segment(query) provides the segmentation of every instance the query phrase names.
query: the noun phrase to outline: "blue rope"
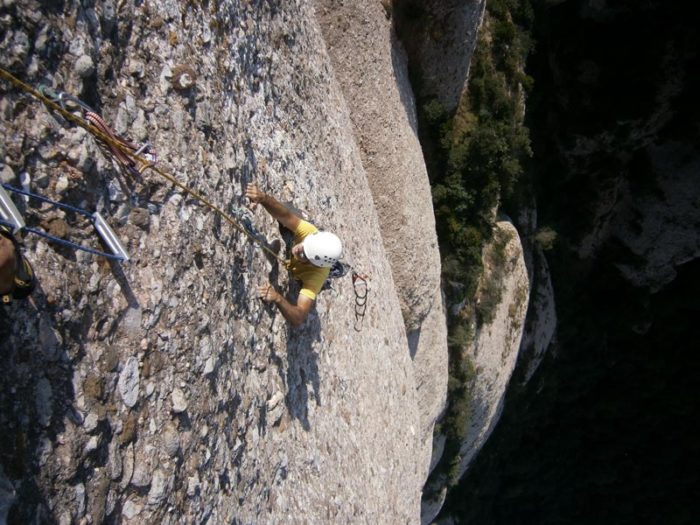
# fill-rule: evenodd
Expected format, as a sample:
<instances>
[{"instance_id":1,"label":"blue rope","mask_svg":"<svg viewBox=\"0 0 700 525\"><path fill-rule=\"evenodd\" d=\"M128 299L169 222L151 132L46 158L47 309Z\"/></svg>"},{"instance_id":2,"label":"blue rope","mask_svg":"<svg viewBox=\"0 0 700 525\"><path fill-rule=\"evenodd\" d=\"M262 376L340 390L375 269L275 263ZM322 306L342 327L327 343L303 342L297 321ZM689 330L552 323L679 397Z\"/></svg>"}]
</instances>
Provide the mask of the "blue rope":
<instances>
[{"instance_id":1,"label":"blue rope","mask_svg":"<svg viewBox=\"0 0 700 525\"><path fill-rule=\"evenodd\" d=\"M107 253L80 245L51 235L41 230L26 226L22 229L32 233L61 245L81 250L91 254L104 257L115 260L123 260L123 257L116 255ZM5 183L1 183L4 188L15 193L35 198L41 201L49 203L85 216L93 221L93 216L89 212L63 203L56 202L50 199L20 189ZM12 228L14 226L10 223L0 219L0 223Z\"/></svg>"},{"instance_id":2,"label":"blue rope","mask_svg":"<svg viewBox=\"0 0 700 525\"><path fill-rule=\"evenodd\" d=\"M110 254L74 243L51 235L40 230L29 227L24 227L25 230L64 246L77 249L94 255L101 256L106 258L120 261L124 259L121 256Z\"/></svg>"},{"instance_id":3,"label":"blue rope","mask_svg":"<svg viewBox=\"0 0 700 525\"><path fill-rule=\"evenodd\" d=\"M89 218L92 218L92 214L91 214L85 210L63 203L57 202L47 198L21 189L2 182L2 186L6 189L12 192L34 198L40 201L48 203L73 212L77 213Z\"/></svg>"}]
</instances>

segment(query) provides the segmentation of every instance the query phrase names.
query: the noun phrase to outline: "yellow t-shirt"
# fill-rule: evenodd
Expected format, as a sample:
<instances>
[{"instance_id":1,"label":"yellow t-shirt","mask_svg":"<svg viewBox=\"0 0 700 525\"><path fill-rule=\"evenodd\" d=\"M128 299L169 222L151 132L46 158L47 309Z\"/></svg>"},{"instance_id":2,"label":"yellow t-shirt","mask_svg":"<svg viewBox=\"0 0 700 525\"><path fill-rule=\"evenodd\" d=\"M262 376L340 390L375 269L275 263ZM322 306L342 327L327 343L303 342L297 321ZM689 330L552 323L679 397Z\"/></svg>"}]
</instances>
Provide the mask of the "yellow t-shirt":
<instances>
[{"instance_id":1,"label":"yellow t-shirt","mask_svg":"<svg viewBox=\"0 0 700 525\"><path fill-rule=\"evenodd\" d=\"M317 295L320 291L329 275L330 268L318 267L309 262L303 262L293 256L288 267L294 277L302 282L302 288L299 294L305 296L314 301ZM294 234L293 244L295 245L301 242L309 235L318 231L318 229L307 221L301 220Z\"/></svg>"}]
</instances>

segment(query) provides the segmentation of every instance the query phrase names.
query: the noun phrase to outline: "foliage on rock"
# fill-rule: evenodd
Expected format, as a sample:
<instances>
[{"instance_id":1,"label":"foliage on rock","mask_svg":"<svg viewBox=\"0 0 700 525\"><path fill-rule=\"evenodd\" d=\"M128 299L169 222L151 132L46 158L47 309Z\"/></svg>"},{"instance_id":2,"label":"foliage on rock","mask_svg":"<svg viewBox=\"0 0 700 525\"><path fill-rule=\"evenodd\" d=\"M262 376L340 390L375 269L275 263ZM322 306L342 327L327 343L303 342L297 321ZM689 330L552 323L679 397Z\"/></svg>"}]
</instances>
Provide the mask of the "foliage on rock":
<instances>
[{"instance_id":1,"label":"foliage on rock","mask_svg":"<svg viewBox=\"0 0 700 525\"><path fill-rule=\"evenodd\" d=\"M533 81L523 72L525 59L533 46L527 30L533 19L529 0L500 0L487 3L486 12L472 60L468 85L455 112L449 112L434 98L419 100L419 126L432 185L437 227L443 261L443 280L451 314L449 321L450 341L454 343L450 353L449 402L443 430L448 437L442 460L431 479L446 476L450 485L457 482L461 461L459 451L467 426L473 368L466 353L467 341L478 327L493 319L493 313L501 300L500 294L502 275L497 269L504 269L503 248L508 239L496 239L490 258L496 273L479 288L484 272L484 246L492 241L497 212L502 203L512 194L517 181L524 171L523 162L531 155L529 133L524 123L524 98Z\"/></svg>"}]
</instances>

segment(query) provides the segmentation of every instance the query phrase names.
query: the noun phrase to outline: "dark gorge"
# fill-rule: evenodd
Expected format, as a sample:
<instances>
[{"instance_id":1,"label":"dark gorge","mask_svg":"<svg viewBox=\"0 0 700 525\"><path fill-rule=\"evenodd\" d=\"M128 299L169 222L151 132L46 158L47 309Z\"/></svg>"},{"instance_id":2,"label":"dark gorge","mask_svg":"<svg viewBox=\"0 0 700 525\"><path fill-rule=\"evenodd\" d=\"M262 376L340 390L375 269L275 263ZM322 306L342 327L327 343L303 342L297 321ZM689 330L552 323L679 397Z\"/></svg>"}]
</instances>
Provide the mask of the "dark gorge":
<instances>
[{"instance_id":1,"label":"dark gorge","mask_svg":"<svg viewBox=\"0 0 700 525\"><path fill-rule=\"evenodd\" d=\"M473 524L638 524L642 523L693 524L700 519L698 500L700 444L692 428L699 416L697 375L700 367L694 326L700 318L700 268L697 245L673 233L680 222L691 232L700 224L700 192L698 188L700 63L698 33L690 2L569 0L562 2L534 1L533 49L525 72L535 80L527 101L527 123L531 135L533 155L506 210L514 215L523 202L535 198L540 224L557 231L557 239L547 256L552 273L558 316L557 338L533 378L525 385L517 369L509 390L503 416L489 441L458 486L450 492L440 517ZM666 261L666 277L658 278L646 253ZM678 187L690 188L686 208L677 204L671 196ZM638 246L652 247L644 253Z\"/></svg>"}]
</instances>

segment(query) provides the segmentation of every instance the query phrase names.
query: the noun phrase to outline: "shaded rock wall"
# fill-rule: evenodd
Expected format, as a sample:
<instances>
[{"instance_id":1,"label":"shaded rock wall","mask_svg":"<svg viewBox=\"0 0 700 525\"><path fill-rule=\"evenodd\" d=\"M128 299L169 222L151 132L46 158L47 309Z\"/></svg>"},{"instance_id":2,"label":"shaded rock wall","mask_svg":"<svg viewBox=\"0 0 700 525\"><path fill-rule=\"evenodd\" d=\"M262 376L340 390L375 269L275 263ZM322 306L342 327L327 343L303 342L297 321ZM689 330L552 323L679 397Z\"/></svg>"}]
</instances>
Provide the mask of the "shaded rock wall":
<instances>
[{"instance_id":1,"label":"shaded rock wall","mask_svg":"<svg viewBox=\"0 0 700 525\"><path fill-rule=\"evenodd\" d=\"M695 507L695 435L690 425L699 408L695 392L697 353L693 345L698 310L697 213L698 131L699 47L691 2L614 3L569 0L534 4L536 48L528 72L535 80L529 104L535 168L533 174L540 224L555 229L560 236L548 256L556 299L557 331L555 344L529 383L512 390L500 424L446 505L444 523L514 523L526 517L530 523L593 522L604 514L611 523L639 520L682 521ZM610 490L599 496L594 488L604 478Z\"/></svg>"},{"instance_id":2,"label":"shaded rock wall","mask_svg":"<svg viewBox=\"0 0 700 525\"><path fill-rule=\"evenodd\" d=\"M418 95L421 99L436 98L449 113L456 109L462 94L466 88L472 54L475 48L478 30L482 20L486 3L485 0L429 0L420 2L415 0L397 0L396 12L403 37L403 41L418 79L420 88Z\"/></svg>"},{"instance_id":3,"label":"shaded rock wall","mask_svg":"<svg viewBox=\"0 0 700 525\"><path fill-rule=\"evenodd\" d=\"M556 337L557 319L556 304L549 265L543 247L537 242L536 238L538 231L538 216L535 201L523 210L518 219L518 228L523 246L523 253L530 283L530 301L520 351L519 364L525 370L523 379L524 383L530 380Z\"/></svg>"},{"instance_id":4,"label":"shaded rock wall","mask_svg":"<svg viewBox=\"0 0 700 525\"><path fill-rule=\"evenodd\" d=\"M3 311L0 328L5 373L0 380L0 463L17 496L9 518L19 522L117 521L124 523L330 521L417 522L424 469L415 459L422 446L416 383L399 303L372 198L343 97L335 81L312 10L305 2L105 2L97 5L66 1L52 6L28 0L4 3L0 10L2 65L34 85L42 82L83 97L121 132L154 143L161 167L226 209L242 206L243 185L252 182L303 209L342 237L357 267L372 275L368 308L362 331L355 332L354 294L348 278L322 294L306 325L292 331L277 312L255 299L255 286L270 280L293 295L298 288L280 267L239 233L149 170L138 180L122 174L84 131L57 122L42 105L1 84L2 177L14 185L27 178L33 191L104 214L133 256L122 266L26 237L26 251L40 282L32 302L15 303ZM19 205L31 224L48 228L53 220L66 222L71 239L97 245L88 225L74 217L32 202ZM250 219L269 242L281 238L279 227L260 210ZM192 84L178 76L189 67Z\"/></svg>"},{"instance_id":5,"label":"shaded rock wall","mask_svg":"<svg viewBox=\"0 0 700 525\"><path fill-rule=\"evenodd\" d=\"M644 193L635 191L634 186L627 181L622 182L615 191L614 206L606 218L605 235L612 235L623 243L631 252L630 260L619 262L618 267L628 280L636 286L649 286L656 291L676 278L676 268L700 256L700 233L697 227L700 222L700 189L695 178L700 170L700 159L694 145L681 142L673 142L668 144L648 146L648 159L650 168L656 176L654 192Z\"/></svg>"},{"instance_id":6,"label":"shaded rock wall","mask_svg":"<svg viewBox=\"0 0 700 525\"><path fill-rule=\"evenodd\" d=\"M611 244L617 245L616 264L633 285L658 290L673 280L676 267L697 257L698 189L689 181L698 168L696 119L697 111L694 94L697 90L698 45L695 31L684 22L689 5L652 2L642 5L609 6L605 3L590 4L571 0L551 8L543 20L553 19L551 34L543 30L542 50L533 61L533 72L541 77L542 101L537 109L538 117L548 122L539 139L548 152L547 163L556 166L541 174L539 202L545 220L559 223L558 227L576 246L579 257L590 264ZM661 22L664 28L649 39L648 30ZM606 40L614 39L617 51L611 55ZM631 29L624 39L619 30L621 24ZM554 199L553 194L569 193L570 199ZM589 40L587 34L600 34L601 38Z\"/></svg>"}]
</instances>

